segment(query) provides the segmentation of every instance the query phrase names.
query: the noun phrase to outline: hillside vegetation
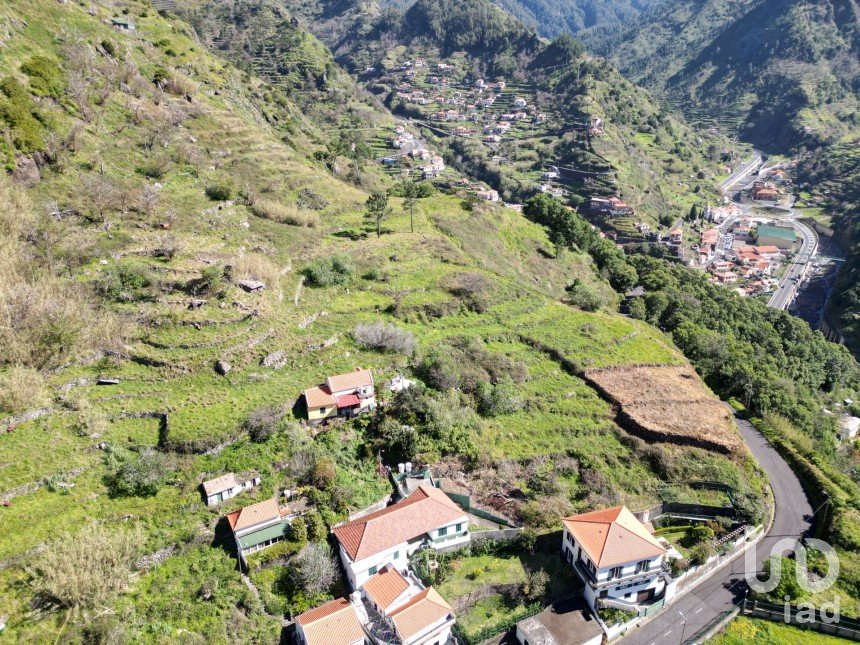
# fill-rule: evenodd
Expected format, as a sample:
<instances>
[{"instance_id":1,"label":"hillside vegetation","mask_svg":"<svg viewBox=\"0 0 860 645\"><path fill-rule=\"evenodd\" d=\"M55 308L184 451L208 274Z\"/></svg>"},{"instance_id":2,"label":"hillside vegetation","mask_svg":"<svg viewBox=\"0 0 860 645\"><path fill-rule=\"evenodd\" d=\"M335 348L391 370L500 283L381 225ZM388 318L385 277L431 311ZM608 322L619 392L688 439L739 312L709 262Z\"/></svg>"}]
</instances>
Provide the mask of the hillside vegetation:
<instances>
[{"instance_id":1,"label":"hillside vegetation","mask_svg":"<svg viewBox=\"0 0 860 645\"><path fill-rule=\"evenodd\" d=\"M740 127L743 139L774 150L786 150L802 142L809 144L837 140L858 126L858 92L860 80L860 39L856 4L850 0L811 2L795 0L698 0L694 3L668 1L657 5L626 33L607 37L586 38L587 43L595 52L606 55L625 75L678 105L690 117Z\"/></svg>"},{"instance_id":2,"label":"hillside vegetation","mask_svg":"<svg viewBox=\"0 0 860 645\"><path fill-rule=\"evenodd\" d=\"M743 454L730 457L696 446L648 445L617 426L612 408L582 378L586 369L641 363L684 365L671 340L653 326L616 314L617 296L606 279L621 280L620 256L585 252L518 213L497 205L467 205L457 196L425 190L410 218L400 198L385 193L396 185L349 140L352 120L370 115L385 137L394 130L392 115L374 107L337 68L315 76L332 61L308 34L295 33L281 51L312 58L312 70L276 87L208 52L185 21L160 16L145 2L76 4L26 0L0 8L5 43L0 58L1 114L8 176L0 178L3 241L0 354L0 467L1 479L0 606L8 617L4 636L26 642L278 642L282 619L343 591L337 584L312 597L290 585L294 554L308 541L324 540L330 525L390 493L390 484L378 474L377 452L461 473L479 500L510 498L499 510L535 528L553 528L563 513L621 502L637 507L653 504L660 485L708 478L734 485L750 520L760 519L764 480ZM222 515L287 488L306 494L313 506L305 536L297 535L242 583ZM302 389L357 366L372 368L386 400L385 381L404 372L422 383L408 399L388 400L380 415L311 432L295 405ZM259 471L262 487L212 510L203 506L198 484L227 471ZM369 196L389 202L379 226L365 216ZM305 115L310 102L337 117L318 124ZM569 304L582 289L590 292L588 311Z\"/></svg>"}]
</instances>

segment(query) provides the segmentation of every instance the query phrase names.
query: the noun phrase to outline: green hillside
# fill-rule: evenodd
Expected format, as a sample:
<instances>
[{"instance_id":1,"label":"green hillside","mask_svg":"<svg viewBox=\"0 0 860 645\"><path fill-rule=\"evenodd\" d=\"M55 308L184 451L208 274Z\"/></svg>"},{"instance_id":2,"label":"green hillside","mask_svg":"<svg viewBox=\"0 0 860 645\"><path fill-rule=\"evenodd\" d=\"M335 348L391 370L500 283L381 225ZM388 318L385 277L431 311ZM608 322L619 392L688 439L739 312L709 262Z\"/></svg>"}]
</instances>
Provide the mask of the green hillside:
<instances>
[{"instance_id":1,"label":"green hillside","mask_svg":"<svg viewBox=\"0 0 860 645\"><path fill-rule=\"evenodd\" d=\"M607 56L625 75L676 105L691 119L739 127L743 138L758 145L784 151L802 142L812 144L839 139L857 127L860 38L856 4L850 0L807 2L799 0L699 0L695 2L663 2L645 14L640 23L623 34L586 36L586 42L593 51Z\"/></svg>"},{"instance_id":2,"label":"green hillside","mask_svg":"<svg viewBox=\"0 0 860 645\"><path fill-rule=\"evenodd\" d=\"M27 642L277 642L283 616L320 601L288 590L285 565L265 566L244 585L227 544L222 514L287 488L301 490L317 506L313 534L383 496L390 486L376 474L376 447L392 446L392 455L464 469L478 497L497 491L515 492L517 502L504 511L537 527L553 525L560 513L616 500L638 507L654 503L660 482L710 479L731 482L754 499L763 492L760 476L748 462L693 447L647 446L616 426L612 410L560 356L584 368L643 362L683 363L671 340L653 327L614 313L617 297L586 253L555 247L544 228L503 207L464 207L461 198L437 192L418 200L412 233L401 199L393 197L379 238L363 216L369 190L394 185L376 164L340 145L354 115L371 115L383 133L394 127L390 114L372 108L335 69L321 85L310 75L278 88L210 54L181 20L161 17L146 3L79 5L27 0L2 8L5 47L0 58L1 105L10 178L2 177L2 222L0 370L2 521L0 603L7 618L4 637ZM294 419L292 408L302 389L358 365L374 369L380 384L399 373L422 376L431 387L420 398L426 410L420 438L406 443L397 423L337 425L314 435ZM260 471L262 489L210 511L202 504L198 484L225 471ZM397 326L402 348L375 345L355 327L380 321ZM328 65L309 35L295 34L282 51L309 58L315 71ZM582 311L562 302L572 281L597 301L597 311ZM435 360L458 363L457 391L430 377ZM338 117L320 125L305 116L309 102ZM247 293L238 284L249 279L265 282L264 290ZM549 472L554 457L564 458L564 471ZM230 364L225 376L215 371L216 360ZM493 374L490 389L474 385ZM682 463L668 472L658 464Z\"/></svg>"}]
</instances>

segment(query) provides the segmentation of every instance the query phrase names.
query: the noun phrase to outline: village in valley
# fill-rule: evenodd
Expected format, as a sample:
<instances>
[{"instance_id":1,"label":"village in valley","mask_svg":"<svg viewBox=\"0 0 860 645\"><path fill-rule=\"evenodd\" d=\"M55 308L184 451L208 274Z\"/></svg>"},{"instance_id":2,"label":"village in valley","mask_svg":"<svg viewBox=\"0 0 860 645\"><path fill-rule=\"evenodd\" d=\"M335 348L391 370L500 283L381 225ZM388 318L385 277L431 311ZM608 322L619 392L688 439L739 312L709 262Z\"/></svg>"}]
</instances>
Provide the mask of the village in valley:
<instances>
[{"instance_id":1,"label":"village in valley","mask_svg":"<svg viewBox=\"0 0 860 645\"><path fill-rule=\"evenodd\" d=\"M501 510L476 502L462 473L437 474L429 466L411 463L387 464L379 454L377 475L389 481L391 493L331 528L330 536L338 566L342 593L284 621L288 641L300 645L444 645L483 642L515 623L506 637L523 645L558 642L596 645L618 636L671 603L676 595L706 579L707 574L762 530L742 520L734 507L731 487L715 482L692 483L687 498L667 488L662 504L635 512L620 504L558 519L563 531L541 535L519 526ZM313 529L313 507L300 489L279 491L278 495L237 508L224 517L242 574L254 579L269 564L301 547ZM409 397L417 383L399 374L378 389L372 370L357 368L302 391L295 406L311 429L336 428L372 413L396 397ZM200 484L206 505L215 508L237 497L251 496L262 481L258 473L225 474ZM495 596L473 596L486 587L487 577L517 600L501 623L481 626L483 606Z\"/></svg>"}]
</instances>

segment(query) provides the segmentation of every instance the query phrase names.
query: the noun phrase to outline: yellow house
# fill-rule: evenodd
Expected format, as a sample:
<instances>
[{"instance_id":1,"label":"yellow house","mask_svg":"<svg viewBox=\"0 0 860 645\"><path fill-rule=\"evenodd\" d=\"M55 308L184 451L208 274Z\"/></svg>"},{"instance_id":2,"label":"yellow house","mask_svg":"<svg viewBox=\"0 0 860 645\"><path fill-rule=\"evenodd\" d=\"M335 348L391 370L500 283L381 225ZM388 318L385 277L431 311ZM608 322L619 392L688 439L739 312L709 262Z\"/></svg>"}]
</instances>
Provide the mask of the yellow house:
<instances>
[{"instance_id":1,"label":"yellow house","mask_svg":"<svg viewBox=\"0 0 860 645\"><path fill-rule=\"evenodd\" d=\"M328 377L325 383L319 386L307 389L303 392L307 410L308 420L314 424L321 423L336 417L344 417L351 418L365 411L374 409L376 405L374 383L372 371L358 368L352 372Z\"/></svg>"}]
</instances>

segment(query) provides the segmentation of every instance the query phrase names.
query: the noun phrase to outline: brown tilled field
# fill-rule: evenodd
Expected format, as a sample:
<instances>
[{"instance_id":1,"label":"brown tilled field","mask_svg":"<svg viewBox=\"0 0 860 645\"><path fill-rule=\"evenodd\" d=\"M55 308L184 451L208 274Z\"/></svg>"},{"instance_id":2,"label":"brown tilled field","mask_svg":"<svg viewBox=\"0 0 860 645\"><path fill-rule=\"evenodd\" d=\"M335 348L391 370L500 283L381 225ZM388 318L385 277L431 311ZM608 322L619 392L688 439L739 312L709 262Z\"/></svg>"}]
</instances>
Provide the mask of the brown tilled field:
<instances>
[{"instance_id":1,"label":"brown tilled field","mask_svg":"<svg viewBox=\"0 0 860 645\"><path fill-rule=\"evenodd\" d=\"M608 399L620 407L618 422L630 431L647 439L694 445L724 453L741 453L745 448L734 426L732 416L728 408L713 396L692 368L688 366L624 366L588 371L586 379Z\"/></svg>"}]
</instances>

